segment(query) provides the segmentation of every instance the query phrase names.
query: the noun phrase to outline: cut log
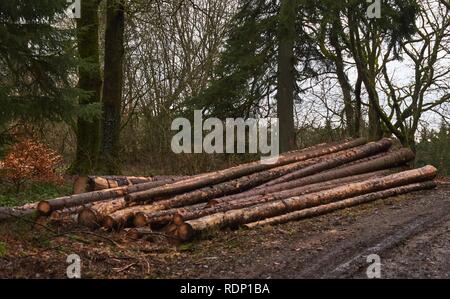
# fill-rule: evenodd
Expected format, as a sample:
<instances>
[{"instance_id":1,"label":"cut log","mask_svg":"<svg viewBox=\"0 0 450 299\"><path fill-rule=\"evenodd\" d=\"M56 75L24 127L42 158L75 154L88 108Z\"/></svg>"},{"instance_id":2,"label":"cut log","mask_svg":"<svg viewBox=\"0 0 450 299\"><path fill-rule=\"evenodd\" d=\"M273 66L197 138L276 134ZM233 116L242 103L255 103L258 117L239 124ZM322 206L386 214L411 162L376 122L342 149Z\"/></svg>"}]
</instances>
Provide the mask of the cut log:
<instances>
[{"instance_id":1,"label":"cut log","mask_svg":"<svg viewBox=\"0 0 450 299\"><path fill-rule=\"evenodd\" d=\"M295 179L291 181L279 183L274 183L274 180L250 190L234 195L222 198L221 201L226 201L235 200L240 198L244 198L256 195L265 194L286 190L317 183L333 180L350 176L373 172L400 166L414 159L415 157L414 153L409 149L404 148L397 151L386 154L374 159L365 161L347 166L322 172L308 176Z\"/></svg>"},{"instance_id":2,"label":"cut log","mask_svg":"<svg viewBox=\"0 0 450 299\"><path fill-rule=\"evenodd\" d=\"M126 203L123 197L122 198L118 198L111 200L106 201L97 203L91 206L92 207L87 207L81 210L78 214L78 224L82 225L91 229L96 229L102 226L104 221L104 218L110 214L122 209L126 207Z\"/></svg>"},{"instance_id":3,"label":"cut log","mask_svg":"<svg viewBox=\"0 0 450 299\"><path fill-rule=\"evenodd\" d=\"M31 215L36 212L36 208L16 208L0 207L0 221L3 221L12 219L20 217L24 217L30 215Z\"/></svg>"},{"instance_id":4,"label":"cut log","mask_svg":"<svg viewBox=\"0 0 450 299\"><path fill-rule=\"evenodd\" d=\"M55 211L52 212L49 217L51 222L60 222L67 219L76 219L78 213L88 206L92 206L89 204L85 206L78 206Z\"/></svg>"},{"instance_id":5,"label":"cut log","mask_svg":"<svg viewBox=\"0 0 450 299\"><path fill-rule=\"evenodd\" d=\"M333 153L358 146L367 143L363 137L333 146L311 151L302 152L297 154L281 155L274 164L265 164L260 161L253 162L214 172L209 173L205 175L185 180L150 190L143 191L126 197L127 201L143 202L155 200L163 196L173 196L185 192L231 180L254 173L293 163L299 162Z\"/></svg>"},{"instance_id":6,"label":"cut log","mask_svg":"<svg viewBox=\"0 0 450 299\"><path fill-rule=\"evenodd\" d=\"M55 199L40 201L37 207L38 212L42 215L50 215L54 211L72 207L84 205L101 201L122 197L128 193L138 192L143 190L147 190L153 188L159 187L168 184L164 181L153 181L145 183L108 189L60 197Z\"/></svg>"},{"instance_id":7,"label":"cut log","mask_svg":"<svg viewBox=\"0 0 450 299\"><path fill-rule=\"evenodd\" d=\"M385 176L393 172L389 170L377 172L333 180L328 182L305 186L263 196L257 195L246 198L234 200L227 200L227 197L220 198L211 200L208 204L200 204L192 206L149 213L139 212L135 214L133 223L137 227L141 227L149 225L156 228L169 223L174 215L180 215L185 221L202 217L216 213L230 210L243 208L262 203L320 191L332 188L346 183L363 181L369 178L375 178Z\"/></svg>"},{"instance_id":8,"label":"cut log","mask_svg":"<svg viewBox=\"0 0 450 299\"><path fill-rule=\"evenodd\" d=\"M409 148L403 148L399 150L392 152L387 155L368 161L355 164L335 170L331 170L297 180L297 184L305 185L331 180L336 178L365 173L400 166L415 159L415 155ZM276 185L276 179L270 182L265 187L272 185ZM294 175L288 178L286 177L282 180L291 179L296 176ZM261 188L262 186L257 187Z\"/></svg>"},{"instance_id":9,"label":"cut log","mask_svg":"<svg viewBox=\"0 0 450 299\"><path fill-rule=\"evenodd\" d=\"M139 176L80 176L74 181L73 190L73 194L78 194L95 191L114 188L123 186L127 186L146 183L151 182L159 182L170 183L178 181L189 178L189 176L153 176L149 177Z\"/></svg>"},{"instance_id":10,"label":"cut log","mask_svg":"<svg viewBox=\"0 0 450 299\"><path fill-rule=\"evenodd\" d=\"M276 178L263 186L269 186L278 184L290 181L323 171L331 169L345 164L354 161L371 156L378 153L387 151L392 145L392 139L385 138L381 140L376 142L371 142L367 144L348 150L342 152L342 154L332 159L323 161L323 162L312 165L307 168L291 172L277 179Z\"/></svg>"},{"instance_id":11,"label":"cut log","mask_svg":"<svg viewBox=\"0 0 450 299\"><path fill-rule=\"evenodd\" d=\"M436 183L432 181L417 183L398 187L376 192L362 195L340 201L322 205L281 215L250 223L244 224L245 228L253 228L266 225L275 225L293 221L295 221L309 217L322 215L340 209L342 209L370 202L377 200L400 195L416 191L431 189L436 188Z\"/></svg>"},{"instance_id":12,"label":"cut log","mask_svg":"<svg viewBox=\"0 0 450 299\"><path fill-rule=\"evenodd\" d=\"M186 236L191 235L195 232L217 227L234 226L252 222L311 207L344 199L369 193L388 189L404 185L430 180L436 176L437 171L435 167L431 166L426 166L422 168L406 171L379 178L367 180L362 182L353 183L323 191L271 202L236 210L231 210L226 212L218 213L197 219L185 222L190 227L190 231ZM185 240L184 236L180 236L181 240Z\"/></svg>"}]
</instances>

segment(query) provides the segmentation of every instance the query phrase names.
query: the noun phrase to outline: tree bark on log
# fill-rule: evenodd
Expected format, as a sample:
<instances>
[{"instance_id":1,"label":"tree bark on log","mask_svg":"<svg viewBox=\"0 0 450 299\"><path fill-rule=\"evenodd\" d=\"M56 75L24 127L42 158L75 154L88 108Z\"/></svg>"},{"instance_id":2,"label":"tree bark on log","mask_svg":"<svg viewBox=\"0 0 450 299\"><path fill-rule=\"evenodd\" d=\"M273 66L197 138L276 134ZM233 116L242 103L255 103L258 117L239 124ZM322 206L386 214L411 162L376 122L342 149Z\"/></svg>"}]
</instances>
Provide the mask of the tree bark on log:
<instances>
[{"instance_id":1,"label":"tree bark on log","mask_svg":"<svg viewBox=\"0 0 450 299\"><path fill-rule=\"evenodd\" d=\"M49 217L51 222L60 222L64 220L72 217L72 215L76 215L85 208L93 205L91 204L87 204L89 205L78 206L67 208L63 208L65 209L54 211L52 212Z\"/></svg>"},{"instance_id":2,"label":"tree bark on log","mask_svg":"<svg viewBox=\"0 0 450 299\"><path fill-rule=\"evenodd\" d=\"M74 182L73 193L77 194L101 190L114 188L123 186L127 186L146 183L151 182L161 182L170 183L178 181L189 178L189 176L153 176L149 177L137 176L79 176Z\"/></svg>"},{"instance_id":3,"label":"tree bark on log","mask_svg":"<svg viewBox=\"0 0 450 299\"><path fill-rule=\"evenodd\" d=\"M230 168L206 174L201 176L153 189L137 193L132 196L125 199L128 201L134 201L138 202L151 201L163 196L173 196L181 193L190 191L207 186L220 183L231 180L254 173L267 170L285 165L299 162L333 153L358 146L367 143L363 137L333 146L311 151L295 154L281 155L275 163L271 164L265 164L260 161L253 162L240 165Z\"/></svg>"},{"instance_id":4,"label":"tree bark on log","mask_svg":"<svg viewBox=\"0 0 450 299\"><path fill-rule=\"evenodd\" d=\"M125 208L126 207L126 203L123 197L122 198L118 198L104 202L100 202L95 204L90 207L87 207L81 210L78 214L78 224L82 225L91 229L96 229L102 226L104 221L105 217L112 213Z\"/></svg>"},{"instance_id":5,"label":"tree bark on log","mask_svg":"<svg viewBox=\"0 0 450 299\"><path fill-rule=\"evenodd\" d=\"M48 216L54 211L72 207L84 205L101 201L122 197L129 193L137 192L166 185L166 181L153 181L145 183L128 186L124 186L115 188L96 191L60 197L55 199L40 201L37 207L38 212L42 215ZM177 179L173 179L178 183ZM180 177L179 180L183 180Z\"/></svg>"},{"instance_id":6,"label":"tree bark on log","mask_svg":"<svg viewBox=\"0 0 450 299\"><path fill-rule=\"evenodd\" d=\"M355 197L332 203L322 205L315 207L297 211L281 215L250 223L244 224L245 228L253 228L265 225L275 225L298 220L309 217L322 215L336 210L350 207L377 200L400 195L416 191L431 189L436 188L436 183L432 181L426 181L428 182L417 183L398 187L376 192L362 195Z\"/></svg>"},{"instance_id":7,"label":"tree bark on log","mask_svg":"<svg viewBox=\"0 0 450 299\"><path fill-rule=\"evenodd\" d=\"M384 171L338 179L323 183L316 184L288 190L274 194L274 193L263 196L259 195L252 196L244 199L231 200L227 200L226 197L211 200L208 204L203 204L149 213L139 212L135 214L133 222L134 226L139 227L150 225L156 228L169 223L172 219L174 215L180 215L185 221L194 219L220 212L224 212L230 210L243 208L267 202L320 191L332 188L346 183L362 181L367 179L385 176L392 173L389 169Z\"/></svg>"},{"instance_id":8,"label":"tree bark on log","mask_svg":"<svg viewBox=\"0 0 450 299\"><path fill-rule=\"evenodd\" d=\"M306 168L291 172L277 179L271 181L264 186L269 186L289 181L310 175L346 164L347 163L371 156L378 153L387 151L392 145L392 140L385 138L381 140L376 142L371 142L367 144L348 150L342 152L342 154L338 156L333 159L312 165Z\"/></svg>"},{"instance_id":9,"label":"tree bark on log","mask_svg":"<svg viewBox=\"0 0 450 299\"><path fill-rule=\"evenodd\" d=\"M190 229L186 236L208 229L218 227L234 226L252 222L311 207L352 197L405 185L433 179L436 175L437 171L435 167L429 165L422 168L402 172L383 177L350 184L323 191L271 202L236 210L219 213L186 222ZM181 236L182 241L187 240Z\"/></svg>"},{"instance_id":10,"label":"tree bark on log","mask_svg":"<svg viewBox=\"0 0 450 299\"><path fill-rule=\"evenodd\" d=\"M261 185L253 189L237 194L229 196L224 200L233 200L261 194L271 193L308 185L333 180L350 176L373 172L375 171L392 168L402 165L414 159L415 155L410 149L400 149L400 150L383 155L373 159L343 167L322 172L283 183L274 184L271 181L266 184Z\"/></svg>"}]
</instances>

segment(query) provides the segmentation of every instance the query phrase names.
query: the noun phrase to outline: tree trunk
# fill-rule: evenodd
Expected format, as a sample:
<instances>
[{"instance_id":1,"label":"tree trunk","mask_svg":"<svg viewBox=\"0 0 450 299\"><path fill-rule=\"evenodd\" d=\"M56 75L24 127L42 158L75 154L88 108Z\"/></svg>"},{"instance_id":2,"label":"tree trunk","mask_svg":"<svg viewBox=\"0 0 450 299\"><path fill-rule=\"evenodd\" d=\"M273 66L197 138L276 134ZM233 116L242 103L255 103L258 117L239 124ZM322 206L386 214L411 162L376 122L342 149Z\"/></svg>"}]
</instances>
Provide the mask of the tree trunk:
<instances>
[{"instance_id":1,"label":"tree trunk","mask_svg":"<svg viewBox=\"0 0 450 299\"><path fill-rule=\"evenodd\" d=\"M361 182L346 185L323 191L271 202L237 210L233 210L222 213L218 213L194 220L185 222L190 228L189 232L185 235L192 235L197 232L216 227L234 226L252 222L267 218L272 217L302 209L365 194L405 185L433 179L436 175L437 171L435 167L431 166L426 166L419 169L406 171L380 178L372 179ZM185 237L181 236L181 240L186 241Z\"/></svg>"},{"instance_id":2,"label":"tree trunk","mask_svg":"<svg viewBox=\"0 0 450 299\"><path fill-rule=\"evenodd\" d=\"M102 80L101 79L99 56L99 38L98 31L99 27L98 12L99 0L81 0L81 18L77 19L77 35L79 56L83 60L83 64L79 68L79 76L78 87L87 93L79 99L80 106L89 109L89 105L101 102L100 101ZM98 116L95 116L90 120L79 117L77 123L77 147L75 160L71 166L70 172L85 175L92 172L95 168L97 164L100 139L100 121Z\"/></svg>"},{"instance_id":3,"label":"tree trunk","mask_svg":"<svg viewBox=\"0 0 450 299\"><path fill-rule=\"evenodd\" d=\"M295 21L298 4L296 0L281 0L281 5L278 20L279 24L278 35L279 42L277 92L277 113L279 121L279 148L281 153L294 149L296 145L295 137L294 114L294 105L295 75L295 58L294 54L295 34Z\"/></svg>"},{"instance_id":4,"label":"tree trunk","mask_svg":"<svg viewBox=\"0 0 450 299\"><path fill-rule=\"evenodd\" d=\"M297 211L281 215L250 223L243 225L247 228L253 228L265 225L275 225L298 220L310 217L322 215L336 210L350 207L377 200L421 190L432 189L436 187L436 183L432 181L417 183L385 190L362 195L355 197L332 203L322 205L315 207Z\"/></svg>"},{"instance_id":5,"label":"tree trunk","mask_svg":"<svg viewBox=\"0 0 450 299\"><path fill-rule=\"evenodd\" d=\"M121 122L122 91L123 81L124 36L125 18L123 0L107 0L107 14L105 34L104 78L102 99L103 107L102 138L100 155L99 160L99 170L104 173L110 173L117 174L120 172L119 159L119 138Z\"/></svg>"},{"instance_id":6,"label":"tree trunk","mask_svg":"<svg viewBox=\"0 0 450 299\"><path fill-rule=\"evenodd\" d=\"M330 42L333 47L335 51L335 58L334 60L336 68L336 73L342 92L344 104L344 108L346 123L346 127L348 136L354 137L358 137L359 133L356 128L360 125L355 123L355 112L353 107L352 94L352 89L349 82L348 78L345 72L344 61L342 55L342 48L340 44L337 30L341 29L337 24L333 24L330 35Z\"/></svg>"},{"instance_id":7,"label":"tree trunk","mask_svg":"<svg viewBox=\"0 0 450 299\"><path fill-rule=\"evenodd\" d=\"M369 107L369 128L368 126L369 134L369 140L378 140L383 137L383 133L381 124L381 120L375 108L371 105Z\"/></svg>"}]
</instances>

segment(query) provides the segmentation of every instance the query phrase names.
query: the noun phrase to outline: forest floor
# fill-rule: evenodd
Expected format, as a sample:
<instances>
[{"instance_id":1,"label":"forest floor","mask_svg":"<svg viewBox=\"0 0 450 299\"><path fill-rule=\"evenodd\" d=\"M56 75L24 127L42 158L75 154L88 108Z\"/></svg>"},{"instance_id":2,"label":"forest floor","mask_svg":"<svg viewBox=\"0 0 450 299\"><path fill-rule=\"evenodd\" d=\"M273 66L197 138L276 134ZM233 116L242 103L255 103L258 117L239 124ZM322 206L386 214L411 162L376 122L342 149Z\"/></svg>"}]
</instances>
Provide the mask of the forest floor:
<instances>
[{"instance_id":1,"label":"forest floor","mask_svg":"<svg viewBox=\"0 0 450 299\"><path fill-rule=\"evenodd\" d=\"M81 258L81 274L83 278L365 278L368 264L366 257L371 254L379 254L381 261L381 278L450 278L450 184L442 184L435 190L420 192L379 201L292 223L249 230L242 229L212 232L191 243L175 245L157 234L145 240L133 241L126 237L125 233L113 234L85 231L76 226L52 227L48 229L37 226L33 228L29 220L0 224L0 278L66 278L67 255L78 254Z\"/></svg>"}]
</instances>

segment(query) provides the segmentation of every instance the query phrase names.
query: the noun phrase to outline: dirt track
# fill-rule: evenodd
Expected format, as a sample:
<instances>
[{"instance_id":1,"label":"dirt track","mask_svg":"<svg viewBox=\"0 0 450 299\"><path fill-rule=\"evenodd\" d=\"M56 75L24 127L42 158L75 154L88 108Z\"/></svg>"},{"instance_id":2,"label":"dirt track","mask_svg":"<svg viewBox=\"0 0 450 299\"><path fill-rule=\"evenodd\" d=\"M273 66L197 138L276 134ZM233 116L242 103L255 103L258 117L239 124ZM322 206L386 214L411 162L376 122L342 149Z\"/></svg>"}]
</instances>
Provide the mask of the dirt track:
<instances>
[{"instance_id":1,"label":"dirt track","mask_svg":"<svg viewBox=\"0 0 450 299\"><path fill-rule=\"evenodd\" d=\"M74 251L82 257L84 277L179 278L365 278L368 264L365 257L370 254L378 254L381 259L381 277L386 278L450 278L450 185L442 185L436 190L426 191L384 200L293 223L250 230L215 232L208 238L178 247L159 239L154 242L123 243L124 239L119 236L113 238L122 245L118 248L105 239L89 240L80 244L65 237L51 238L43 244L36 244L29 240L20 242L11 235L0 239L9 246L5 257L0 257L0 277L65 277L65 256ZM21 248L26 254L17 254L17 247Z\"/></svg>"}]
</instances>

